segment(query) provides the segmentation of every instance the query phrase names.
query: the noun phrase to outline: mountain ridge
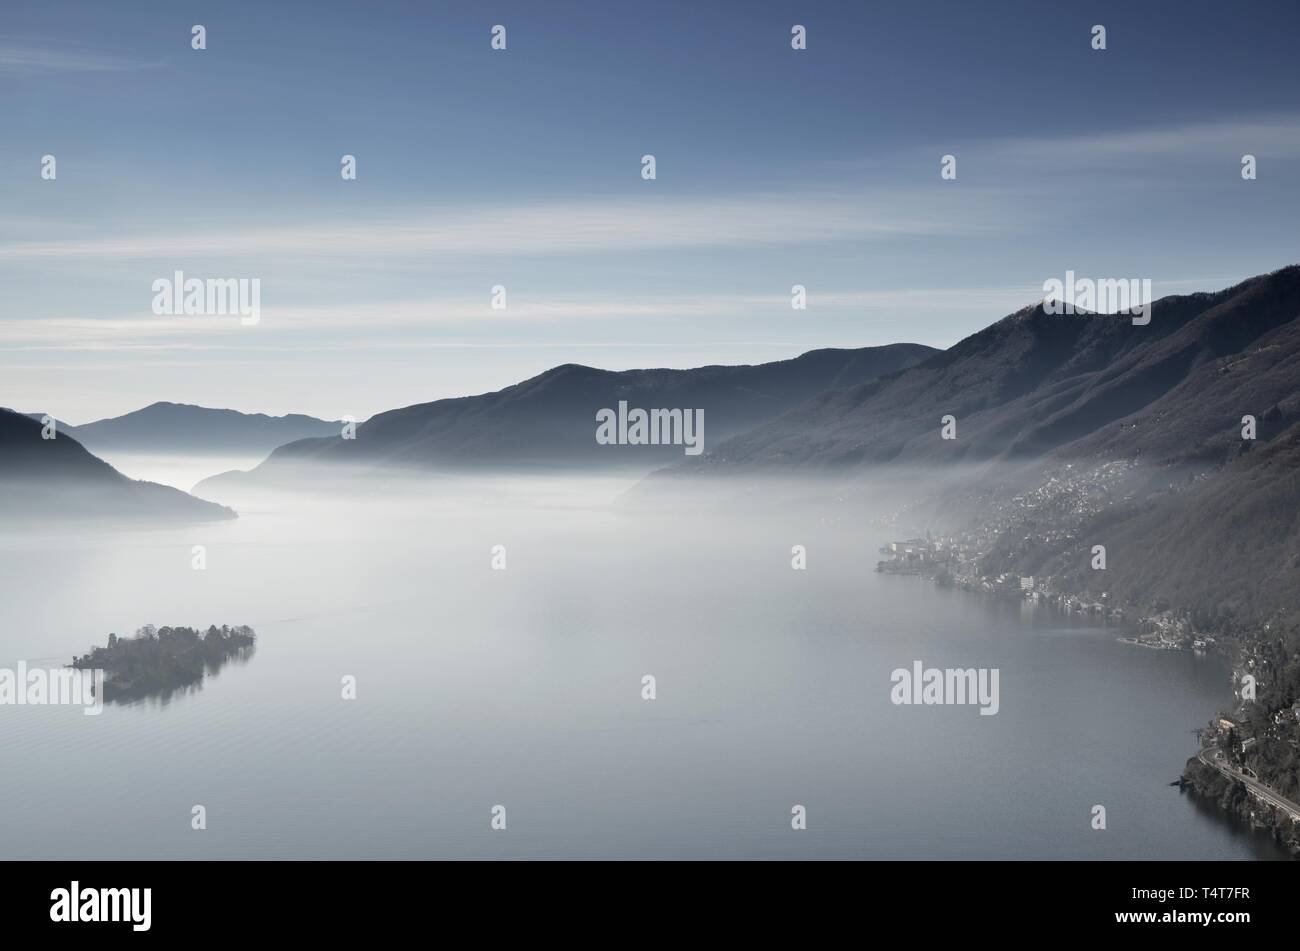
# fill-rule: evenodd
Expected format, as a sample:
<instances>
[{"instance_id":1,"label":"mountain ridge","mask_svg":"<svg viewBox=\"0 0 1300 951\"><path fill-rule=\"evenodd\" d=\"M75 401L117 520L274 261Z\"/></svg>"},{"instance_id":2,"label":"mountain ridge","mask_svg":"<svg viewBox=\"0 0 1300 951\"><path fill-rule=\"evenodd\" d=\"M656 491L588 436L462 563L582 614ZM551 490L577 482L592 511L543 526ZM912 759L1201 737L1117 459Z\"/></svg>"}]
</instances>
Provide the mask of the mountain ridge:
<instances>
[{"instance_id":1,"label":"mountain ridge","mask_svg":"<svg viewBox=\"0 0 1300 951\"><path fill-rule=\"evenodd\" d=\"M1300 265L1292 265L1215 292L1166 297L1151 304L1151 325L1134 327L1125 317L1046 315L1040 305L1022 309L922 363L871 383L822 394L771 421L652 476L646 486L691 477L720 488L741 483L740 476L833 475L841 492L907 473L912 517L976 546L984 578L1041 577L1088 602L1128 604L1141 612L1184 611L1212 630L1252 630L1274 623L1300 627ZM1105 546L1110 564L1103 572L1092 565L1093 545ZM941 416L956 416L956 439L942 438Z\"/></svg>"},{"instance_id":2,"label":"mountain ridge","mask_svg":"<svg viewBox=\"0 0 1300 951\"><path fill-rule=\"evenodd\" d=\"M253 473L254 478L273 475L278 468L339 462L413 469L508 467L568 467L585 464L618 464L652 469L684 454L681 446L603 446L595 443L596 411L626 401L630 406L704 408L706 438L719 439L773 416L823 388L826 379L855 380L895 371L934 354L933 348L905 343L872 348L813 350L788 360L752 365L714 365L683 370L663 368L611 371L573 363L560 364L528 379L496 391L411 405L379 413L357 428L356 439L304 439L278 448ZM226 473L200 484L207 489L238 476Z\"/></svg>"},{"instance_id":3,"label":"mountain ridge","mask_svg":"<svg viewBox=\"0 0 1300 951\"><path fill-rule=\"evenodd\" d=\"M1163 298L1153 304L1151 325L1133 326L1126 315L1046 315L1041 304L1024 308L963 339L947 350L901 372L843 390L827 391L761 426L707 450L702 459L684 463L680 468L724 469L741 466L781 469L851 468L887 462L983 461L1056 455L1073 442L1078 453L1103 451L1107 441L1081 442L1098 430L1140 413L1205 366L1241 353L1250 343L1270 336L1287 354L1300 352L1300 266L1291 266L1217 292ZM1294 390L1289 362L1249 392L1261 415L1290 396ZM1191 424L1195 409L1172 397L1161 408L1187 427L1160 444L1166 452L1174 452L1180 439L1202 440L1210 436L1206 423ZM957 439L940 441L940 419L948 414L956 417ZM1204 386L1205 372L1188 386ZM1212 420L1226 429L1226 419L1220 414Z\"/></svg>"},{"instance_id":4,"label":"mountain ridge","mask_svg":"<svg viewBox=\"0 0 1300 951\"><path fill-rule=\"evenodd\" d=\"M278 446L305 437L340 432L341 422L323 420L302 414L287 414L280 416L166 401L157 401L131 412L75 426L64 426L60 429L95 452L131 452L209 454L267 454ZM42 414L28 413L29 418L40 419Z\"/></svg>"}]
</instances>

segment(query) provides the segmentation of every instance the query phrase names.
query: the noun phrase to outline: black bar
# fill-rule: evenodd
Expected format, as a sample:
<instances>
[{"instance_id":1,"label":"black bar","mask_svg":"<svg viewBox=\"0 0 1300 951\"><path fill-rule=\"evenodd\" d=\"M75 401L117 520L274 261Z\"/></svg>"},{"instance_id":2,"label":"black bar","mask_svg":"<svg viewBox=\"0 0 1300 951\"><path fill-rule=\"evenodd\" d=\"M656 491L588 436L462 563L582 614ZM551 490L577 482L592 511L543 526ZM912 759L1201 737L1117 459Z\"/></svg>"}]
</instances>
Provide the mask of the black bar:
<instances>
[{"instance_id":1,"label":"black bar","mask_svg":"<svg viewBox=\"0 0 1300 951\"><path fill-rule=\"evenodd\" d=\"M522 862L498 863L386 862L40 862L5 865L3 920L7 935L144 940L151 936L210 939L293 935L298 939L393 938L427 929L471 928L485 938L513 932L538 940L566 933L670 939L693 921L740 936L844 924L863 937L911 929L919 939L1113 935L1168 936L1180 941L1201 935L1225 941L1274 933L1294 922L1295 876L1291 863L1102 862L698 862ZM57 891L76 882L82 899L90 889L149 889L148 930L139 905L119 922L52 921ZM1119 917L1153 915L1150 921Z\"/></svg>"}]
</instances>

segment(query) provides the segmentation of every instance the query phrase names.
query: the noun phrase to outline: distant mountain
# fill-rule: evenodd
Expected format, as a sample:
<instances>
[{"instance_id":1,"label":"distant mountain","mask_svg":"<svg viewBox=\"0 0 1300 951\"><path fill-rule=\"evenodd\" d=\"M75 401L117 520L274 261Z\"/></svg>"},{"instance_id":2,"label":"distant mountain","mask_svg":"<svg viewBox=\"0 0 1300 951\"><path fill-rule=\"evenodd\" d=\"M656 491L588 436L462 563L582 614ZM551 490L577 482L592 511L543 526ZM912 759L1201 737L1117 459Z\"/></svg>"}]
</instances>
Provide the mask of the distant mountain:
<instances>
[{"instance_id":1,"label":"distant mountain","mask_svg":"<svg viewBox=\"0 0 1300 951\"><path fill-rule=\"evenodd\" d=\"M62 430L95 452L135 452L159 454L216 455L263 455L281 445L304 438L339 434L343 424L298 414L271 416L167 402L156 403L124 415Z\"/></svg>"},{"instance_id":2,"label":"distant mountain","mask_svg":"<svg viewBox=\"0 0 1300 951\"><path fill-rule=\"evenodd\" d=\"M413 469L633 466L648 470L683 457L683 446L598 445L595 438L597 411L626 402L629 408L704 409L704 447L770 419L828 387L851 385L911 366L937 351L914 343L872 348L816 350L793 359L752 366L713 366L684 370L661 369L609 371L569 363L494 393L421 404L378 414L358 428L355 440L341 439L336 431L327 438L307 439L278 448L253 474L254 478L269 478L335 463ZM200 484L206 491L243 473L217 476Z\"/></svg>"},{"instance_id":3,"label":"distant mountain","mask_svg":"<svg viewBox=\"0 0 1300 951\"><path fill-rule=\"evenodd\" d=\"M78 441L60 432L51 440L42 439L42 423L22 414L0 408L0 513L7 522L13 520L46 521L66 517L124 520L155 519L198 522L235 518L236 514L228 508L198 499L176 489L148 482L131 480L86 450Z\"/></svg>"}]
</instances>

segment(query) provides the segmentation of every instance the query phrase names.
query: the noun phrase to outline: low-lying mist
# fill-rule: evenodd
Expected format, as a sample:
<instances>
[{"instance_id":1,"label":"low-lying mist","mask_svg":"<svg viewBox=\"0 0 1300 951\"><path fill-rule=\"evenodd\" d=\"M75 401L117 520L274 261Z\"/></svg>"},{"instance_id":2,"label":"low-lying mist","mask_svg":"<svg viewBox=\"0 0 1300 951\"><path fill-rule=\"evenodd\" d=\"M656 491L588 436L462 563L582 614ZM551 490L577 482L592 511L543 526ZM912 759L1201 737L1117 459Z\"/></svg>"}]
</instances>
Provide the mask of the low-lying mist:
<instances>
[{"instance_id":1,"label":"low-lying mist","mask_svg":"<svg viewBox=\"0 0 1300 951\"><path fill-rule=\"evenodd\" d=\"M294 491L254 489L217 500L238 507L239 519L119 530L45 526L0 532L0 662L58 665L145 625L247 624L257 631L257 651L245 662L208 673L199 689L108 707L96 718L58 707L11 707L3 720L7 767L0 774L0 811L26 817L5 842L9 855L27 857L853 857L1126 857L1132 840L1091 834L1086 809L1099 796L1156 840L1160 855L1214 858L1251 849L1167 788L1187 755L1189 726L1204 721L1228 695L1223 667L1125 647L1108 627L936 586L930 578L877 574L881 545L932 527L923 509L898 507L925 472L890 479L753 479L729 488L720 482L602 475L352 475ZM1000 670L996 716L969 707L896 706L891 700L891 673L915 665ZM193 834L187 821L195 802L207 808L208 831ZM495 804L508 809L508 833L495 834L487 822ZM790 833L791 805L808 807L808 832Z\"/></svg>"}]
</instances>

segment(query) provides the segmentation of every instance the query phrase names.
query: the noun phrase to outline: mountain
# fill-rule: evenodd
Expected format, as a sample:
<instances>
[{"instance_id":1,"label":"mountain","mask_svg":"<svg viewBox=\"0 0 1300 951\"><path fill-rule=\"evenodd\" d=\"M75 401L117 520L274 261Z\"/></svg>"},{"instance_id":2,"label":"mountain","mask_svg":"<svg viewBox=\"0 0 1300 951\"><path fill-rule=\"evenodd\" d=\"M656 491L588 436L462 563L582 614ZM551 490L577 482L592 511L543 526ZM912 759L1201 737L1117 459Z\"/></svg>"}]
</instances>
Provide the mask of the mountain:
<instances>
[{"instance_id":1,"label":"mountain","mask_svg":"<svg viewBox=\"0 0 1300 951\"><path fill-rule=\"evenodd\" d=\"M148 482L130 480L62 432L53 439L42 439L42 423L22 414L0 408L0 512L6 522L25 519L42 521L64 517L118 519L122 520L155 519L198 522L235 518L236 514L228 508L198 499L176 489Z\"/></svg>"},{"instance_id":2,"label":"mountain","mask_svg":"<svg viewBox=\"0 0 1300 951\"><path fill-rule=\"evenodd\" d=\"M304 438L339 434L343 424L298 414L271 416L167 402L158 402L124 415L62 430L94 452L134 452L158 454L219 455L263 455L283 444Z\"/></svg>"},{"instance_id":3,"label":"mountain","mask_svg":"<svg viewBox=\"0 0 1300 951\"><path fill-rule=\"evenodd\" d=\"M601 445L596 442L597 411L627 402L629 408L704 409L704 446L764 422L826 388L851 385L916 364L937 351L918 344L898 344L877 348L816 350L788 360L752 366L713 366L684 370L659 369L610 371L573 364L560 366L498 392L415 405L379 414L358 428L355 441L332 437L302 440L279 448L251 474L256 478L268 478L334 463L413 469L446 468L567 468L576 466L621 465L650 469L684 457L682 445L658 446ZM205 490L244 474L227 473L201 483Z\"/></svg>"},{"instance_id":4,"label":"mountain","mask_svg":"<svg viewBox=\"0 0 1300 951\"><path fill-rule=\"evenodd\" d=\"M1025 308L907 370L864 384L828 392L649 481L697 477L732 486L739 474L835 474L841 484L879 485L902 473L926 520L942 531L955 531L981 552L979 575L1051 577L1062 591L1151 611L1173 610L1214 631L1242 631L1268 624L1300 625L1300 266L1292 266L1215 293L1168 297L1153 303L1150 324L1136 327L1126 316L1047 315L1040 306ZM1100 542L1108 549L1108 570L1094 570L1090 551ZM941 439L941 416L956 417L956 439ZM1242 438L1245 416L1255 419L1255 439Z\"/></svg>"},{"instance_id":5,"label":"mountain","mask_svg":"<svg viewBox=\"0 0 1300 951\"><path fill-rule=\"evenodd\" d=\"M1240 417L1250 413L1261 420L1261 440L1281 431L1297 419L1300 357L1300 266L1293 266L1216 293L1164 298L1152 304L1150 324L1135 326L1127 315L1047 315L1041 304L1019 311L907 370L866 383L821 394L768 423L711 449L702 459L681 467L726 471L744 467L792 470L850 469L909 462L918 464L1101 457L1140 457L1155 462L1223 462L1239 442ZM941 416L955 416L957 439L940 439Z\"/></svg>"}]
</instances>

